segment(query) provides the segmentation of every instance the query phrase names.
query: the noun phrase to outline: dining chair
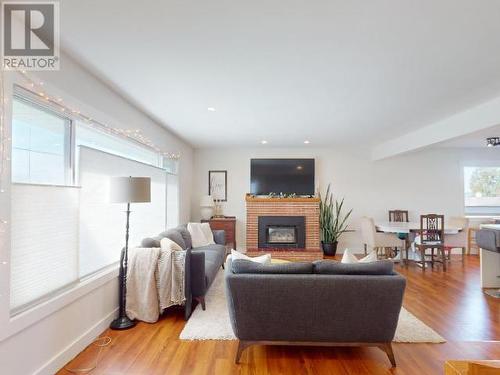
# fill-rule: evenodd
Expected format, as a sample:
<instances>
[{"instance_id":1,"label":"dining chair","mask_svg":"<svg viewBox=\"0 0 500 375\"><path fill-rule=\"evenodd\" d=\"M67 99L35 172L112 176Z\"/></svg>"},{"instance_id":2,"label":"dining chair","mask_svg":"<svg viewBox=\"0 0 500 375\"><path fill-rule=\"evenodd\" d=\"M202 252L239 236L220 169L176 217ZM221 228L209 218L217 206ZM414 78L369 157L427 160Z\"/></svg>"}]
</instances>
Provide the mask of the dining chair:
<instances>
[{"instance_id":1,"label":"dining chair","mask_svg":"<svg viewBox=\"0 0 500 375\"><path fill-rule=\"evenodd\" d=\"M403 241L399 240L394 234L377 232L375 224L373 219L369 217L361 217L361 232L365 250L365 254L367 254L367 250L376 251L378 256L380 250L386 258L393 254L392 253L392 249L403 248ZM389 252L387 251L389 248Z\"/></svg>"},{"instance_id":2,"label":"dining chair","mask_svg":"<svg viewBox=\"0 0 500 375\"><path fill-rule=\"evenodd\" d=\"M420 221L419 240L415 242L415 247L420 253L421 257L421 261L417 262L422 265L422 269L425 270L427 261L426 256L428 255L427 251L430 250L430 259L431 267L433 267L435 263L441 263L443 267L443 271L446 271L446 257L444 247L444 215L430 214L420 215ZM435 260L435 250L437 250L437 255L439 260Z\"/></svg>"},{"instance_id":3,"label":"dining chair","mask_svg":"<svg viewBox=\"0 0 500 375\"><path fill-rule=\"evenodd\" d=\"M461 249L462 253L462 263L465 259L466 250L468 245L468 234L469 220L464 217L452 217L448 220L448 224L453 227L458 227L463 229L456 234L451 234L446 235L444 243L444 248L448 255L447 256L448 260L452 259L451 258L451 250L457 248Z\"/></svg>"},{"instance_id":4,"label":"dining chair","mask_svg":"<svg viewBox=\"0 0 500 375\"><path fill-rule=\"evenodd\" d=\"M389 222L409 222L409 215L407 210L389 210Z\"/></svg>"}]
</instances>

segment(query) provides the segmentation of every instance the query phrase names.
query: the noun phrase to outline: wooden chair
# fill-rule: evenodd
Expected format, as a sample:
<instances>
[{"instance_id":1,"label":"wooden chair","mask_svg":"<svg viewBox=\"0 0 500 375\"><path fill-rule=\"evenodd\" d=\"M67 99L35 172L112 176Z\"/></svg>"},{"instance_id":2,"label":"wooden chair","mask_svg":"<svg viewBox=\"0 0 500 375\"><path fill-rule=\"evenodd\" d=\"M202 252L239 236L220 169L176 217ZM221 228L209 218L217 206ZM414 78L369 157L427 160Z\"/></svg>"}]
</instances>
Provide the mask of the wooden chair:
<instances>
[{"instance_id":1,"label":"wooden chair","mask_svg":"<svg viewBox=\"0 0 500 375\"><path fill-rule=\"evenodd\" d=\"M408 211L406 210L389 210L389 222L409 222L409 218Z\"/></svg>"},{"instance_id":2,"label":"wooden chair","mask_svg":"<svg viewBox=\"0 0 500 375\"><path fill-rule=\"evenodd\" d=\"M444 248L444 215L429 214L420 216L420 231L419 229L420 240L415 245L416 249L420 252L422 260L420 262L423 270L425 270L426 264L426 259L427 251L430 250L430 259L431 267L433 267L435 263L442 263L443 267L443 271L446 271L446 256ZM435 250L437 250L437 255L439 260L435 260Z\"/></svg>"},{"instance_id":3,"label":"wooden chair","mask_svg":"<svg viewBox=\"0 0 500 375\"><path fill-rule=\"evenodd\" d=\"M478 255L480 254L479 247L476 242L476 232L479 231L479 228L474 227L469 227L468 229L467 242L467 249L466 254L469 255L471 254L471 250L474 249L476 250L476 254Z\"/></svg>"},{"instance_id":4,"label":"wooden chair","mask_svg":"<svg viewBox=\"0 0 500 375\"><path fill-rule=\"evenodd\" d=\"M407 210L389 210L389 222L409 222L409 215ZM406 233L398 233L397 236L400 240L404 241L404 248L401 249L401 259L405 262L403 263L407 264L408 258L407 260L408 254L408 249L410 245L409 240L409 235ZM403 249L407 250L406 251L406 259L403 259ZM397 248L396 251L397 253Z\"/></svg>"}]
</instances>

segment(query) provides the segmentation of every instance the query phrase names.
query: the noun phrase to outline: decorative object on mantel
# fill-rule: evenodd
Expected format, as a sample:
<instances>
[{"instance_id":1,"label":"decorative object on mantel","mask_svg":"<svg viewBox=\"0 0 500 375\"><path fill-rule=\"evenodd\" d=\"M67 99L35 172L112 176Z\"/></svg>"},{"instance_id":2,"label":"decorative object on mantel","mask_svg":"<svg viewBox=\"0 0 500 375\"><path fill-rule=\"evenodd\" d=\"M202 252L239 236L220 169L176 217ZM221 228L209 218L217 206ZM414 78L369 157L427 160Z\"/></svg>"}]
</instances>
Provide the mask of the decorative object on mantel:
<instances>
[{"instance_id":1,"label":"decorative object on mantel","mask_svg":"<svg viewBox=\"0 0 500 375\"><path fill-rule=\"evenodd\" d=\"M201 218L205 220L209 220L213 215L214 213L214 209L215 205L213 197L210 195L204 195L206 196L202 196L200 203L201 211L200 209L201 217Z\"/></svg>"},{"instance_id":2,"label":"decorative object on mantel","mask_svg":"<svg viewBox=\"0 0 500 375\"><path fill-rule=\"evenodd\" d=\"M280 192L279 194L273 193L275 192L270 192L267 196L267 197L272 198L278 198L282 199L289 198L293 198L297 197L296 193L286 193Z\"/></svg>"},{"instance_id":3,"label":"decorative object on mantel","mask_svg":"<svg viewBox=\"0 0 500 375\"><path fill-rule=\"evenodd\" d=\"M270 202L268 203L277 202L283 203L290 202L318 202L320 201L319 197L313 196L305 196L283 197L275 196L271 197L267 195L263 196L258 196L253 194L247 193L244 199L248 202Z\"/></svg>"},{"instance_id":4,"label":"decorative object on mantel","mask_svg":"<svg viewBox=\"0 0 500 375\"><path fill-rule=\"evenodd\" d=\"M324 199L321 198L321 193L319 193L320 203L320 221L321 243L323 251L325 255L335 255L337 248L339 238L347 229L347 221L352 212L352 209L344 215L342 213L344 198L339 201L337 199L333 200L333 195L330 190L331 184L329 184L325 195Z\"/></svg>"},{"instance_id":5,"label":"decorative object on mantel","mask_svg":"<svg viewBox=\"0 0 500 375\"><path fill-rule=\"evenodd\" d=\"M227 202L227 171L223 170L210 170L209 173L209 189L208 194L211 195L216 202Z\"/></svg>"},{"instance_id":6,"label":"decorative object on mantel","mask_svg":"<svg viewBox=\"0 0 500 375\"><path fill-rule=\"evenodd\" d=\"M151 202L151 179L148 177L112 177L110 183L110 201L113 203L127 203L126 220L126 225L125 246L122 252L120 261L119 282L119 317L111 322L110 328L116 330L124 330L134 327L136 323L128 318L126 311L126 287L127 279L128 257L129 224L130 212L130 203L146 203Z\"/></svg>"}]
</instances>

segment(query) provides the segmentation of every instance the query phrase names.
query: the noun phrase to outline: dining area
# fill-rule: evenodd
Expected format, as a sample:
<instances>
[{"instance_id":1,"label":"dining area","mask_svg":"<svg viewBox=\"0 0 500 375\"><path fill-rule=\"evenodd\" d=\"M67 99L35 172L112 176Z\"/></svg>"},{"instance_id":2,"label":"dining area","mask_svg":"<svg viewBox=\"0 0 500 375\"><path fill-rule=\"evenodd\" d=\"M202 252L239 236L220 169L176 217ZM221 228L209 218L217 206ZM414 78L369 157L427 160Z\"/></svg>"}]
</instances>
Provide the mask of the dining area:
<instances>
[{"instance_id":1,"label":"dining area","mask_svg":"<svg viewBox=\"0 0 500 375\"><path fill-rule=\"evenodd\" d=\"M362 217L360 224L365 254L375 251L378 258L390 259L405 266L416 264L424 271L428 268L434 269L439 266L445 273L451 263L452 257L452 252L460 254L462 263L471 248L470 236L474 233L469 227L469 219L465 217L446 217L441 214L432 213L419 215L416 219L410 217L408 210L388 210L388 220L375 221L372 217Z\"/></svg>"}]
</instances>

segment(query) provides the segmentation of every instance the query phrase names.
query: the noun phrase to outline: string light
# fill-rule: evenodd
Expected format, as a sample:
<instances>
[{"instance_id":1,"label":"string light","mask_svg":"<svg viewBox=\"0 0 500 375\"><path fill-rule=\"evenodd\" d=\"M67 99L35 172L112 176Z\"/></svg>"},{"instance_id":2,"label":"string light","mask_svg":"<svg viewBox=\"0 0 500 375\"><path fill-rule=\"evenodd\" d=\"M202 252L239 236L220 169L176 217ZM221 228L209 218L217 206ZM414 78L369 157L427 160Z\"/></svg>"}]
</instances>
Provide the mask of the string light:
<instances>
[{"instance_id":1,"label":"string light","mask_svg":"<svg viewBox=\"0 0 500 375\"><path fill-rule=\"evenodd\" d=\"M43 90L44 82L40 81L37 82L27 75L26 71L19 71L26 81L24 88L30 91L35 91L42 98L49 103L57 108L62 112L69 113L87 123L89 126L105 132L127 138L151 149L168 159L175 160L179 160L181 156L179 152L166 152L156 145L150 139L143 135L140 129L136 129L134 130L111 127L107 125L81 113L78 109L72 108L65 104L64 103L64 99L58 96L56 97L52 97Z\"/></svg>"}]
</instances>

